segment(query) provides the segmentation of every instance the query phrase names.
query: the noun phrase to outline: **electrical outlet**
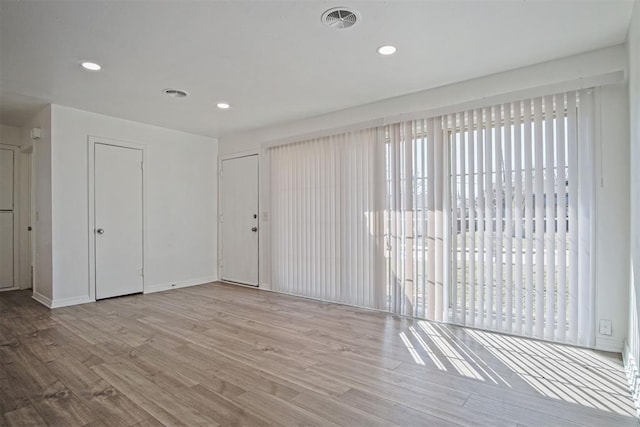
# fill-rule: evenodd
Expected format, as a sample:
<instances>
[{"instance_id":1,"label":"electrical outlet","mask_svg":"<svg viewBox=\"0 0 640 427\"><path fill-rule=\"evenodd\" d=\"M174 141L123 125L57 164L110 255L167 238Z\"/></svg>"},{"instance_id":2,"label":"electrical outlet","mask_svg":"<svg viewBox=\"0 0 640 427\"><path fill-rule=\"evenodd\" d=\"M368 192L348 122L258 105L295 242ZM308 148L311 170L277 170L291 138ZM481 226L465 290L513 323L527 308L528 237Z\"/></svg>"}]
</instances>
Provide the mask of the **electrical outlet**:
<instances>
[{"instance_id":1,"label":"electrical outlet","mask_svg":"<svg viewBox=\"0 0 640 427\"><path fill-rule=\"evenodd\" d=\"M601 319L599 323L599 334L602 335L608 335L608 336L612 335L612 321L607 319Z\"/></svg>"}]
</instances>

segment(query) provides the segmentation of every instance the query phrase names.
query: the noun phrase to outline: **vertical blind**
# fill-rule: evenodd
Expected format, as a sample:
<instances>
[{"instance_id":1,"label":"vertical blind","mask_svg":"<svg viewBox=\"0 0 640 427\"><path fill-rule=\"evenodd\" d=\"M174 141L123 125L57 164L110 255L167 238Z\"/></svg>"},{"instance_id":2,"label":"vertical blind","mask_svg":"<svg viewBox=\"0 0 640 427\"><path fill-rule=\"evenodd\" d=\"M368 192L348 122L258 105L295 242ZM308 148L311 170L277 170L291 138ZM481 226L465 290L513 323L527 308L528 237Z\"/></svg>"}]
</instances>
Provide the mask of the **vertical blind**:
<instances>
[{"instance_id":1,"label":"vertical blind","mask_svg":"<svg viewBox=\"0 0 640 427\"><path fill-rule=\"evenodd\" d=\"M453 114L443 119L445 133L449 135L452 221L449 225L452 251L451 322L550 340L591 346L593 334L593 284L590 258L593 199L593 149L591 131L591 95L585 91L537 98Z\"/></svg>"},{"instance_id":2,"label":"vertical blind","mask_svg":"<svg viewBox=\"0 0 640 427\"><path fill-rule=\"evenodd\" d=\"M268 151L271 164L270 186L272 229L272 288L278 291L388 311L393 313L588 346L593 345L593 284L591 256L593 190L592 94L588 91L578 91L513 102L274 147Z\"/></svg>"},{"instance_id":3,"label":"vertical blind","mask_svg":"<svg viewBox=\"0 0 640 427\"><path fill-rule=\"evenodd\" d=\"M383 187L384 145L377 137L377 129L369 129L272 148L270 152L271 186L272 266L272 287L282 292L377 309L386 309L386 284L383 258L384 240L379 228L382 224L381 217L384 213L383 194L379 189Z\"/></svg>"}]
</instances>

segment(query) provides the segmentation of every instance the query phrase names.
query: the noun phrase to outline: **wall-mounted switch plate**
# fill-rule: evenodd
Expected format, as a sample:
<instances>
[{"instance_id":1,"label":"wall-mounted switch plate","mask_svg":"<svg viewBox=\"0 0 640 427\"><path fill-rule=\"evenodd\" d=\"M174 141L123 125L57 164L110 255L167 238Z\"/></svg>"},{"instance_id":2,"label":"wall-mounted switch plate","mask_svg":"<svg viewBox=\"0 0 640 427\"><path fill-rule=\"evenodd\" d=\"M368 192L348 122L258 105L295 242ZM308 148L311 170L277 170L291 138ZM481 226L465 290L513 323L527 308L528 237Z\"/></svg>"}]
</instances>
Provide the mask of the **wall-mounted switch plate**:
<instances>
[{"instance_id":1,"label":"wall-mounted switch plate","mask_svg":"<svg viewBox=\"0 0 640 427\"><path fill-rule=\"evenodd\" d=\"M601 319L599 323L599 334L602 335L612 335L612 321L607 319Z\"/></svg>"}]
</instances>

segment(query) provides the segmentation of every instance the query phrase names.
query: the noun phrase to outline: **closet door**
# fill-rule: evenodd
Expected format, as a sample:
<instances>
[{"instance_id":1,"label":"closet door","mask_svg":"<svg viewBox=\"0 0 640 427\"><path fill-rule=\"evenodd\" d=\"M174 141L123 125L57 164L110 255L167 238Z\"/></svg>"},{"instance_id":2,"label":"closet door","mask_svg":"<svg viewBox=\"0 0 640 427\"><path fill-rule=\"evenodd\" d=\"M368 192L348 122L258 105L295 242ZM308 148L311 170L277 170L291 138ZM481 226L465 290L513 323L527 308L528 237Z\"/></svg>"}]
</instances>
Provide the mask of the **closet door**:
<instances>
[{"instance_id":1,"label":"closet door","mask_svg":"<svg viewBox=\"0 0 640 427\"><path fill-rule=\"evenodd\" d=\"M10 288L14 287L14 191L14 150L0 148L0 289Z\"/></svg>"},{"instance_id":2,"label":"closet door","mask_svg":"<svg viewBox=\"0 0 640 427\"><path fill-rule=\"evenodd\" d=\"M98 299L143 292L143 199L142 150L97 143L95 147L95 230L96 299Z\"/></svg>"}]
</instances>

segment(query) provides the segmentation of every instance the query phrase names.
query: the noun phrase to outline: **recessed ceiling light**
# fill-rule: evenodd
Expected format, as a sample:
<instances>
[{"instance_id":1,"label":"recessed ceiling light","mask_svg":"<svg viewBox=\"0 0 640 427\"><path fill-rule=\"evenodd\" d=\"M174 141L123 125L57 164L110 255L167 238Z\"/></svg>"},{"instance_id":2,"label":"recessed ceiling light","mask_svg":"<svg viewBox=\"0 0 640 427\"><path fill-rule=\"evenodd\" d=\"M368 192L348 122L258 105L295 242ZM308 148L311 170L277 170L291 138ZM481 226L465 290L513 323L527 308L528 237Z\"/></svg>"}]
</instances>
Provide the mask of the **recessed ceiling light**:
<instances>
[{"instance_id":1,"label":"recessed ceiling light","mask_svg":"<svg viewBox=\"0 0 640 427\"><path fill-rule=\"evenodd\" d=\"M377 48L377 52L382 55L390 55L394 54L397 50L398 49L394 46L390 45L384 45Z\"/></svg>"},{"instance_id":2,"label":"recessed ceiling light","mask_svg":"<svg viewBox=\"0 0 640 427\"><path fill-rule=\"evenodd\" d=\"M183 90L169 88L163 90L163 93L169 96L179 98L185 97L189 95L189 93Z\"/></svg>"},{"instance_id":3,"label":"recessed ceiling light","mask_svg":"<svg viewBox=\"0 0 640 427\"><path fill-rule=\"evenodd\" d=\"M229 109L231 105L225 102L221 102L216 104L219 109Z\"/></svg>"},{"instance_id":4,"label":"recessed ceiling light","mask_svg":"<svg viewBox=\"0 0 640 427\"><path fill-rule=\"evenodd\" d=\"M97 71L101 70L101 67L98 63L86 61L81 63L82 67L90 71Z\"/></svg>"}]
</instances>

